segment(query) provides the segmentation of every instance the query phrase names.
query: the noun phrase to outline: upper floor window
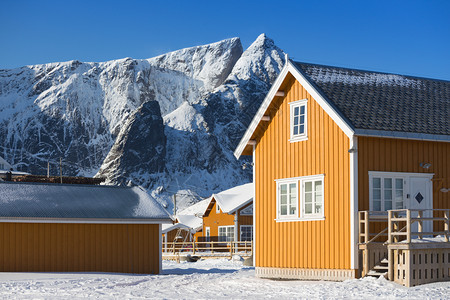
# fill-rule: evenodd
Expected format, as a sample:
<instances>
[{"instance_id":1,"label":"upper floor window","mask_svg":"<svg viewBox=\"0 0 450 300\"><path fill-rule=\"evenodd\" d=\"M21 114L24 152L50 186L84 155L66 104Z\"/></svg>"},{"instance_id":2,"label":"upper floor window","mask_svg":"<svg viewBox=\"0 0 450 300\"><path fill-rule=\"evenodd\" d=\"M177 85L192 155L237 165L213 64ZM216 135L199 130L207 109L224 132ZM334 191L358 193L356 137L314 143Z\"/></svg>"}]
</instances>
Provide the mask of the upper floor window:
<instances>
[{"instance_id":1,"label":"upper floor window","mask_svg":"<svg viewBox=\"0 0 450 300\"><path fill-rule=\"evenodd\" d=\"M307 134L307 99L301 100L289 103L290 107L290 141L292 142L304 140L308 139Z\"/></svg>"},{"instance_id":2,"label":"upper floor window","mask_svg":"<svg viewBox=\"0 0 450 300\"><path fill-rule=\"evenodd\" d=\"M216 202L216 213L219 214L220 212L220 207L217 201Z\"/></svg>"}]
</instances>

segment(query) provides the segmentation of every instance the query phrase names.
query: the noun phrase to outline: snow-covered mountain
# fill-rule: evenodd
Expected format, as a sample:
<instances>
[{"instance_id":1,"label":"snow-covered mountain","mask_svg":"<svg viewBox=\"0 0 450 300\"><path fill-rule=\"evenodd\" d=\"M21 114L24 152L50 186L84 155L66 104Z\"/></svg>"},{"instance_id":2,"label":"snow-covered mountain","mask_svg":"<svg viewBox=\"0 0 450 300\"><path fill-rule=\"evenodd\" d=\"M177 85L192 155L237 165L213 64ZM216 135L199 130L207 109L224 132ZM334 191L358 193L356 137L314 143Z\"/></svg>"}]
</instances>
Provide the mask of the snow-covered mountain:
<instances>
[{"instance_id":1,"label":"snow-covered mountain","mask_svg":"<svg viewBox=\"0 0 450 300\"><path fill-rule=\"evenodd\" d=\"M90 175L105 176L108 183L119 184L130 182L142 185L169 207L171 194L178 192L182 207L210 194L251 180L251 170L243 170L232 154L233 150L272 83L284 64L284 53L268 38L263 34L244 52L239 38L234 38L207 45L184 49L149 59L134 59L128 58L100 63L84 63L77 61L28 66L10 70L0 70L0 154L17 169L38 174L45 174L50 161L52 174L59 172L59 157L63 158L63 174L68 175Z\"/></svg>"}]
</instances>

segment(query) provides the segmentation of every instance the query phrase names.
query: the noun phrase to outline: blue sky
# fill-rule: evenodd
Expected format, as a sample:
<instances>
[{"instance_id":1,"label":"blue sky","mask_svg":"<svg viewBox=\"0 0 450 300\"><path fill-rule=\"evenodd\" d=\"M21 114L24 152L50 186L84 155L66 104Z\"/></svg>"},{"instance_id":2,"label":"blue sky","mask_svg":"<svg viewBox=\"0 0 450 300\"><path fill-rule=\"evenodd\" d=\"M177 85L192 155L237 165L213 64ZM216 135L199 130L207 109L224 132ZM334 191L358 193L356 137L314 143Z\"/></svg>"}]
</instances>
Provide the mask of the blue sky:
<instances>
[{"instance_id":1,"label":"blue sky","mask_svg":"<svg viewBox=\"0 0 450 300\"><path fill-rule=\"evenodd\" d=\"M243 1L137 1L132 0L124 1L83 0L73 1L38 1L0 0L0 68L14 68L29 64L36 64L76 59L82 61L103 61L126 57L147 58L182 48L215 42L226 38L240 37L244 47L248 47L261 33L265 33L292 58L299 61L450 80L450 1L440 0L378 1Z\"/></svg>"}]
</instances>

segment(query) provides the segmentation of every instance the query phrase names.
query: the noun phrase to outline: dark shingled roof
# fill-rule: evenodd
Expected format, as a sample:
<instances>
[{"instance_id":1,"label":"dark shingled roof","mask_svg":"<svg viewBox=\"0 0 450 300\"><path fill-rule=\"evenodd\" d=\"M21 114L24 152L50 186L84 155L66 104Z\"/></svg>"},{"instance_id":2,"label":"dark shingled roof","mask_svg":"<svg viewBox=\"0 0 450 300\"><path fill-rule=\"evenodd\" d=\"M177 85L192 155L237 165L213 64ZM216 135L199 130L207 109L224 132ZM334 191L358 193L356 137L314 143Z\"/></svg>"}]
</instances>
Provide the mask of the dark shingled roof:
<instances>
[{"instance_id":1,"label":"dark shingled roof","mask_svg":"<svg viewBox=\"0 0 450 300\"><path fill-rule=\"evenodd\" d=\"M299 70L337 110L346 121L355 129L360 129L390 131L444 135L450 135L450 82L446 81L367 71L295 62L294 63Z\"/></svg>"}]
</instances>

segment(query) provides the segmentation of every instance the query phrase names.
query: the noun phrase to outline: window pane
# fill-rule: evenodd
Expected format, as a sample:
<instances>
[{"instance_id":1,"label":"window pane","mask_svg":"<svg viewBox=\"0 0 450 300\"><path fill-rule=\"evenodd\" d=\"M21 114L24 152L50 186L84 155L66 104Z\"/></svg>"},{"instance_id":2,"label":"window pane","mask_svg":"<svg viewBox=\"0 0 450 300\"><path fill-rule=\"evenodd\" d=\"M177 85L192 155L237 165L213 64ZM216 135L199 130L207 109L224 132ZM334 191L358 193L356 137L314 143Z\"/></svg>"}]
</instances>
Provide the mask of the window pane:
<instances>
[{"instance_id":1,"label":"window pane","mask_svg":"<svg viewBox=\"0 0 450 300\"><path fill-rule=\"evenodd\" d=\"M373 201L373 210L376 211L381 211L381 201Z\"/></svg>"},{"instance_id":2,"label":"window pane","mask_svg":"<svg viewBox=\"0 0 450 300\"><path fill-rule=\"evenodd\" d=\"M387 189L387 191L385 188L384 193L384 199L387 200L392 200L392 190Z\"/></svg>"},{"instance_id":3,"label":"window pane","mask_svg":"<svg viewBox=\"0 0 450 300\"><path fill-rule=\"evenodd\" d=\"M290 209L290 214L293 215L296 213L296 206L291 206Z\"/></svg>"},{"instance_id":4,"label":"window pane","mask_svg":"<svg viewBox=\"0 0 450 300\"><path fill-rule=\"evenodd\" d=\"M281 215L287 215L287 205L282 205L281 208Z\"/></svg>"},{"instance_id":5,"label":"window pane","mask_svg":"<svg viewBox=\"0 0 450 300\"><path fill-rule=\"evenodd\" d=\"M395 179L395 185L396 189L403 189L403 179Z\"/></svg>"},{"instance_id":6,"label":"window pane","mask_svg":"<svg viewBox=\"0 0 450 300\"><path fill-rule=\"evenodd\" d=\"M381 188L381 179L379 178L373 178L373 188Z\"/></svg>"},{"instance_id":7,"label":"window pane","mask_svg":"<svg viewBox=\"0 0 450 300\"><path fill-rule=\"evenodd\" d=\"M315 212L316 214L320 214L322 211L322 205L316 205L315 210Z\"/></svg>"},{"instance_id":8,"label":"window pane","mask_svg":"<svg viewBox=\"0 0 450 300\"><path fill-rule=\"evenodd\" d=\"M296 183L292 183L289 185L290 189L290 193L295 195L296 193Z\"/></svg>"},{"instance_id":9,"label":"window pane","mask_svg":"<svg viewBox=\"0 0 450 300\"><path fill-rule=\"evenodd\" d=\"M374 189L373 192L373 200L381 200L381 189Z\"/></svg>"},{"instance_id":10,"label":"window pane","mask_svg":"<svg viewBox=\"0 0 450 300\"><path fill-rule=\"evenodd\" d=\"M396 204L395 207L396 205L395 209L403 209L403 202L396 202Z\"/></svg>"},{"instance_id":11,"label":"window pane","mask_svg":"<svg viewBox=\"0 0 450 300\"><path fill-rule=\"evenodd\" d=\"M282 205L286 205L287 203L287 197L286 195L282 195L280 199L280 204Z\"/></svg>"},{"instance_id":12,"label":"window pane","mask_svg":"<svg viewBox=\"0 0 450 300\"><path fill-rule=\"evenodd\" d=\"M312 214L312 205L310 202L309 204L305 204L305 214Z\"/></svg>"},{"instance_id":13,"label":"window pane","mask_svg":"<svg viewBox=\"0 0 450 300\"><path fill-rule=\"evenodd\" d=\"M294 117L294 125L298 125L299 118L298 117Z\"/></svg>"},{"instance_id":14,"label":"window pane","mask_svg":"<svg viewBox=\"0 0 450 300\"><path fill-rule=\"evenodd\" d=\"M294 130L293 134L296 135L298 135L298 128L299 130L298 126L296 126L293 128Z\"/></svg>"},{"instance_id":15,"label":"window pane","mask_svg":"<svg viewBox=\"0 0 450 300\"><path fill-rule=\"evenodd\" d=\"M294 107L294 116L298 116L299 114L299 107Z\"/></svg>"},{"instance_id":16,"label":"window pane","mask_svg":"<svg viewBox=\"0 0 450 300\"><path fill-rule=\"evenodd\" d=\"M320 193L316 193L315 197L315 201L316 205L321 204L322 202L322 194Z\"/></svg>"},{"instance_id":17,"label":"window pane","mask_svg":"<svg viewBox=\"0 0 450 300\"><path fill-rule=\"evenodd\" d=\"M301 116L300 119L300 124L304 124L304 116Z\"/></svg>"},{"instance_id":18,"label":"window pane","mask_svg":"<svg viewBox=\"0 0 450 300\"><path fill-rule=\"evenodd\" d=\"M304 125L300 125L300 134L303 134L304 132Z\"/></svg>"},{"instance_id":19,"label":"window pane","mask_svg":"<svg viewBox=\"0 0 450 300\"><path fill-rule=\"evenodd\" d=\"M287 194L287 185L286 184L282 184L280 185L281 189L281 194Z\"/></svg>"},{"instance_id":20,"label":"window pane","mask_svg":"<svg viewBox=\"0 0 450 300\"><path fill-rule=\"evenodd\" d=\"M305 107L303 104L300 108L300 114L304 115L305 113Z\"/></svg>"},{"instance_id":21,"label":"window pane","mask_svg":"<svg viewBox=\"0 0 450 300\"><path fill-rule=\"evenodd\" d=\"M312 190L312 182L305 182L305 192L311 192Z\"/></svg>"},{"instance_id":22,"label":"window pane","mask_svg":"<svg viewBox=\"0 0 450 300\"><path fill-rule=\"evenodd\" d=\"M396 190L395 192L396 196L396 198L395 196L396 201L402 201L403 199L403 191L401 190Z\"/></svg>"},{"instance_id":23,"label":"window pane","mask_svg":"<svg viewBox=\"0 0 450 300\"><path fill-rule=\"evenodd\" d=\"M392 187L392 178L385 178L384 181L384 188L387 189L391 189Z\"/></svg>"},{"instance_id":24,"label":"window pane","mask_svg":"<svg viewBox=\"0 0 450 300\"><path fill-rule=\"evenodd\" d=\"M318 192L322 191L322 181L315 181L315 191Z\"/></svg>"},{"instance_id":25,"label":"window pane","mask_svg":"<svg viewBox=\"0 0 450 300\"><path fill-rule=\"evenodd\" d=\"M392 201L385 201L384 205L385 203L385 210L391 210L392 208Z\"/></svg>"},{"instance_id":26,"label":"window pane","mask_svg":"<svg viewBox=\"0 0 450 300\"><path fill-rule=\"evenodd\" d=\"M312 203L312 193L305 193L305 203Z\"/></svg>"}]
</instances>

